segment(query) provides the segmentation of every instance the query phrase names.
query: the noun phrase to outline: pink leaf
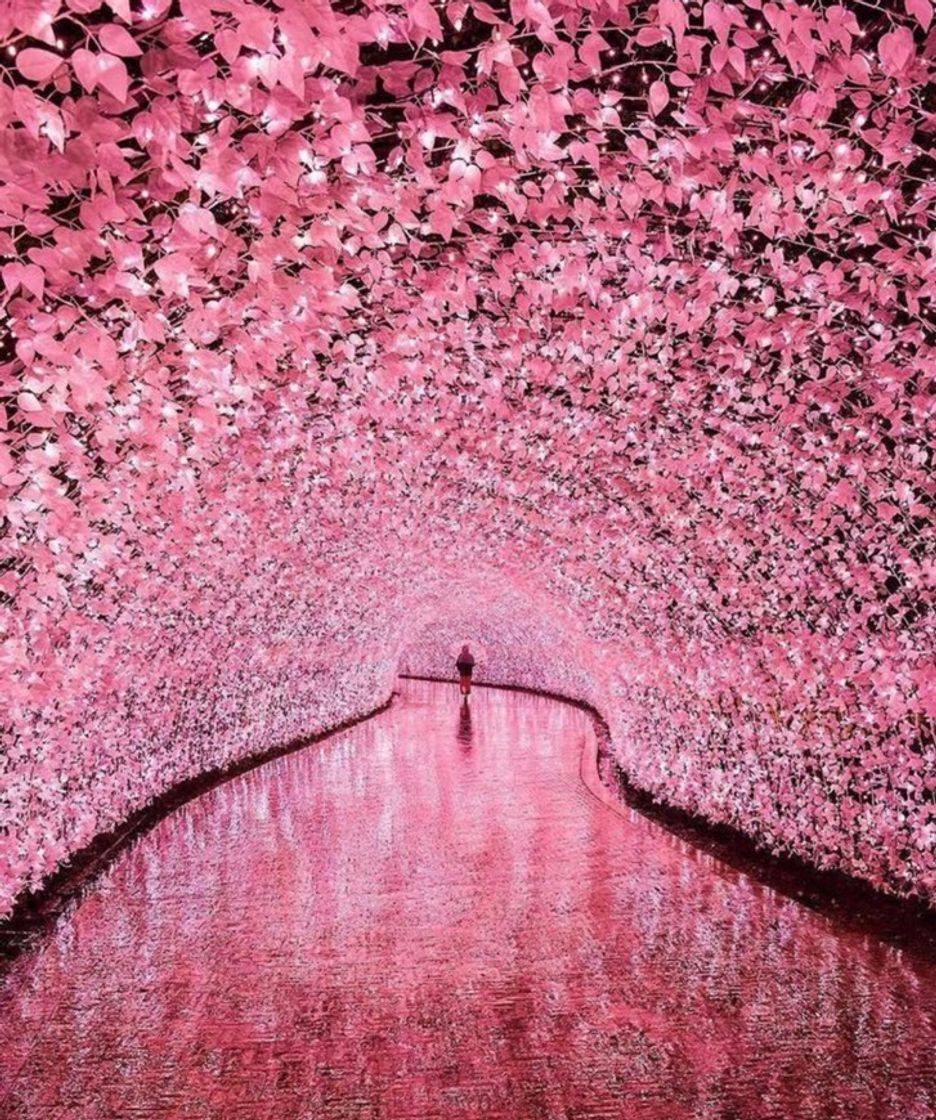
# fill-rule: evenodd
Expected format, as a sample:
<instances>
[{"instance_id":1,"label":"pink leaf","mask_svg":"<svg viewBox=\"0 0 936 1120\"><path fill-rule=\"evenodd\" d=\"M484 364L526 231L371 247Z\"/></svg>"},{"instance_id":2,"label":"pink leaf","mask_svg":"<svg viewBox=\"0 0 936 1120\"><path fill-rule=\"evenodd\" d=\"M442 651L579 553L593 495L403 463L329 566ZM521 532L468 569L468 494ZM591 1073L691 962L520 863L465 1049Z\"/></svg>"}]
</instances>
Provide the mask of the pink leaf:
<instances>
[{"instance_id":1,"label":"pink leaf","mask_svg":"<svg viewBox=\"0 0 936 1120\"><path fill-rule=\"evenodd\" d=\"M928 31L931 23L933 14L931 0L905 0L905 6L908 13L916 18L922 27L924 31Z\"/></svg>"},{"instance_id":2,"label":"pink leaf","mask_svg":"<svg viewBox=\"0 0 936 1120\"><path fill-rule=\"evenodd\" d=\"M587 35L580 47L579 54L581 61L594 73L598 73L601 69L600 51L608 49L608 42L599 34L594 32Z\"/></svg>"},{"instance_id":3,"label":"pink leaf","mask_svg":"<svg viewBox=\"0 0 936 1120\"><path fill-rule=\"evenodd\" d=\"M649 46L662 42L666 39L665 33L660 29L653 27L645 27L640 30L637 35L636 40L640 45Z\"/></svg>"},{"instance_id":4,"label":"pink leaf","mask_svg":"<svg viewBox=\"0 0 936 1120\"><path fill-rule=\"evenodd\" d=\"M103 52L98 58L99 83L119 101L124 102L127 98L129 79L125 64L119 58Z\"/></svg>"},{"instance_id":5,"label":"pink leaf","mask_svg":"<svg viewBox=\"0 0 936 1120\"><path fill-rule=\"evenodd\" d=\"M42 269L38 265L13 262L4 266L1 273L5 288L12 295L18 288L22 288L41 300L44 294L45 280L45 275Z\"/></svg>"},{"instance_id":6,"label":"pink leaf","mask_svg":"<svg viewBox=\"0 0 936 1120\"><path fill-rule=\"evenodd\" d=\"M64 61L62 57L50 51L37 48L26 48L18 53L16 61L19 73L25 78L31 81L44 82L50 78Z\"/></svg>"},{"instance_id":7,"label":"pink leaf","mask_svg":"<svg viewBox=\"0 0 936 1120\"><path fill-rule=\"evenodd\" d=\"M80 84L88 93L92 93L98 84L99 76L97 56L85 48L79 48L70 56L70 61Z\"/></svg>"},{"instance_id":8,"label":"pink leaf","mask_svg":"<svg viewBox=\"0 0 936 1120\"><path fill-rule=\"evenodd\" d=\"M31 392L25 391L17 394L17 405L22 412L28 413L41 411L43 406L36 396Z\"/></svg>"},{"instance_id":9,"label":"pink leaf","mask_svg":"<svg viewBox=\"0 0 936 1120\"><path fill-rule=\"evenodd\" d=\"M444 37L438 15L429 0L412 0L408 7L408 12L410 24L415 33L416 43L421 44L427 37L433 40L440 40Z\"/></svg>"},{"instance_id":10,"label":"pink leaf","mask_svg":"<svg viewBox=\"0 0 936 1120\"><path fill-rule=\"evenodd\" d=\"M677 46L681 41L688 25L688 19L681 0L660 0L658 8L658 18L661 25L671 30Z\"/></svg>"},{"instance_id":11,"label":"pink leaf","mask_svg":"<svg viewBox=\"0 0 936 1120\"><path fill-rule=\"evenodd\" d=\"M912 32L906 27L900 27L881 37L878 45L878 51L881 62L882 68L887 75L894 76L902 72L914 57L915 52Z\"/></svg>"},{"instance_id":12,"label":"pink leaf","mask_svg":"<svg viewBox=\"0 0 936 1120\"><path fill-rule=\"evenodd\" d=\"M638 136L629 135L626 140L627 147L638 160L642 162L647 162L649 155L649 148L646 140Z\"/></svg>"},{"instance_id":13,"label":"pink leaf","mask_svg":"<svg viewBox=\"0 0 936 1120\"><path fill-rule=\"evenodd\" d=\"M43 298L45 287L45 275L41 267L34 264L22 265L21 278L21 285L39 300Z\"/></svg>"},{"instance_id":14,"label":"pink leaf","mask_svg":"<svg viewBox=\"0 0 936 1120\"><path fill-rule=\"evenodd\" d=\"M658 80L650 85L649 96L649 104L651 113L656 116L665 109L669 101L669 95L667 86L664 81Z\"/></svg>"},{"instance_id":15,"label":"pink leaf","mask_svg":"<svg viewBox=\"0 0 936 1120\"><path fill-rule=\"evenodd\" d=\"M142 50L126 29L116 24L107 24L100 29L99 38L103 47L112 54L124 57L134 57L142 54Z\"/></svg>"},{"instance_id":16,"label":"pink leaf","mask_svg":"<svg viewBox=\"0 0 936 1120\"><path fill-rule=\"evenodd\" d=\"M162 289L168 293L174 293L186 297L189 293L189 272L192 267L192 261L189 255L181 252L169 254L155 263L154 268L159 278Z\"/></svg>"}]
</instances>

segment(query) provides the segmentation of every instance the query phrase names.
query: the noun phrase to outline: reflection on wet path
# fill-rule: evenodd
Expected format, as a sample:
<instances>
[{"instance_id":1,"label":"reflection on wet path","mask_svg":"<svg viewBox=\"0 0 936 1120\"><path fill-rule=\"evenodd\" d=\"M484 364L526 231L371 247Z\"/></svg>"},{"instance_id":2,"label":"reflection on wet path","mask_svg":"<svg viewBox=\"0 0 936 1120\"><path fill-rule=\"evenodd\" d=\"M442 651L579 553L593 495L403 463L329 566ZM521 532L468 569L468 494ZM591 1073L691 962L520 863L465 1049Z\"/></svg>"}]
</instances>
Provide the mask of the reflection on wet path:
<instances>
[{"instance_id":1,"label":"reflection on wet path","mask_svg":"<svg viewBox=\"0 0 936 1120\"><path fill-rule=\"evenodd\" d=\"M411 1118L562 1118L927 1120L936 1113L934 965L861 935L839 933L828 921L700 853L634 812L615 813L591 798L579 781L579 755L593 740L588 716L559 702L509 692L475 691L465 711L454 687L406 680L392 710L327 741L236 779L174 813L126 853L40 947L17 961L0 996L0 1116L5 1120L98 1120L157 1117L178 1120L407 1120Z\"/></svg>"}]
</instances>

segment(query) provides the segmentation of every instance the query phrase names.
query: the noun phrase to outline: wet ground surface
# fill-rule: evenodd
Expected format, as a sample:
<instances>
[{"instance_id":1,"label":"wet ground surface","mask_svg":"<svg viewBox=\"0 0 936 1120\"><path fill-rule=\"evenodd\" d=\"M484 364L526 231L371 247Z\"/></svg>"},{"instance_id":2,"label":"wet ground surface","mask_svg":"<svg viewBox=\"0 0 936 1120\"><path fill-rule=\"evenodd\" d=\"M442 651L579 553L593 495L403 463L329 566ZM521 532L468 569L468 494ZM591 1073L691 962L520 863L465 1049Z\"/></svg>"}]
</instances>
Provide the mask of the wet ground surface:
<instances>
[{"instance_id":1,"label":"wet ground surface","mask_svg":"<svg viewBox=\"0 0 936 1120\"><path fill-rule=\"evenodd\" d=\"M581 759L594 755L594 734L587 714L556 701L507 692L476 691L464 710L453 686L406 681L393 709L327 741L241 776L175 812L129 849L37 945L14 961L0 994L0 1117L7 1120L383 1118L639 1118L927 1120L936 1114L936 967L931 958L847 930L690 846L632 810L601 802L580 779Z\"/></svg>"}]
</instances>

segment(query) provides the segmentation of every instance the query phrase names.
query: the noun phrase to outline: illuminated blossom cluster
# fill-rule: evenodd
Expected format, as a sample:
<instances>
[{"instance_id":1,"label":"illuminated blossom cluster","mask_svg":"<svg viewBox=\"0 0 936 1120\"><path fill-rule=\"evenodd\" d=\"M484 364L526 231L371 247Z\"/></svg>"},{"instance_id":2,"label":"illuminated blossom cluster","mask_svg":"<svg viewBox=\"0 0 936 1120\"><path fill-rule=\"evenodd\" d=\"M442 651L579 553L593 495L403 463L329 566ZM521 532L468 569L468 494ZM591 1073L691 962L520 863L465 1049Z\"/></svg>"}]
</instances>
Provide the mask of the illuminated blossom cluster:
<instances>
[{"instance_id":1,"label":"illuminated blossom cluster","mask_svg":"<svg viewBox=\"0 0 936 1120\"><path fill-rule=\"evenodd\" d=\"M716 0L403 0L8 0L0 5L0 673L5 697L0 758L0 911L92 836L179 778L369 710L388 696L399 657L435 622L446 635L472 616L526 681L578 682L608 718L619 757L637 781L670 800L896 892L936 896L936 675L933 670L933 210L930 0L836 4Z\"/></svg>"}]
</instances>

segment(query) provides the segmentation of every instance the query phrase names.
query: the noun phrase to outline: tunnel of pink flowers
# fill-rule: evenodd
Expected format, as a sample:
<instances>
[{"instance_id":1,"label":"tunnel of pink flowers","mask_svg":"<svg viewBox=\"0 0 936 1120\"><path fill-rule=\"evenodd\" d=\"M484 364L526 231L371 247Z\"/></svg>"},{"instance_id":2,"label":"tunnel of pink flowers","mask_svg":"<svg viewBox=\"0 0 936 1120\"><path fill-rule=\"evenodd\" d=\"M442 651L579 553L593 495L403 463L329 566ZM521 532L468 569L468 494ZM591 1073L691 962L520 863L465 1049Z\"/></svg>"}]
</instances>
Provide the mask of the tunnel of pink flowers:
<instances>
[{"instance_id":1,"label":"tunnel of pink flowers","mask_svg":"<svg viewBox=\"0 0 936 1120\"><path fill-rule=\"evenodd\" d=\"M17 0L0 6L0 915L14 913L75 855L175 786L368 716L394 697L400 675L452 679L459 643L476 643L479 683L516 686L585 703L601 718L609 756L634 789L705 824L730 826L767 853L845 875L886 896L931 908L936 898L934 347L933 9L930 0L812 4L790 0L402 0Z\"/></svg>"}]
</instances>

